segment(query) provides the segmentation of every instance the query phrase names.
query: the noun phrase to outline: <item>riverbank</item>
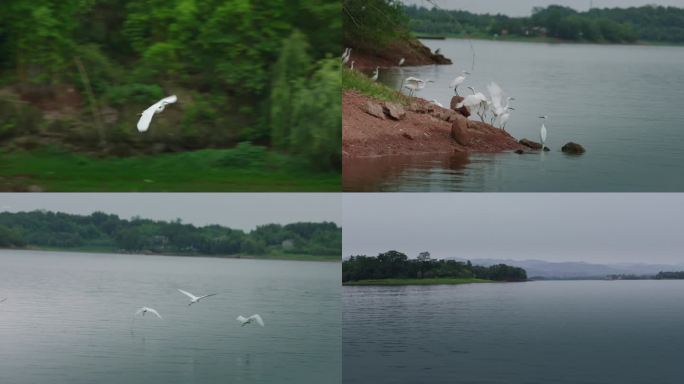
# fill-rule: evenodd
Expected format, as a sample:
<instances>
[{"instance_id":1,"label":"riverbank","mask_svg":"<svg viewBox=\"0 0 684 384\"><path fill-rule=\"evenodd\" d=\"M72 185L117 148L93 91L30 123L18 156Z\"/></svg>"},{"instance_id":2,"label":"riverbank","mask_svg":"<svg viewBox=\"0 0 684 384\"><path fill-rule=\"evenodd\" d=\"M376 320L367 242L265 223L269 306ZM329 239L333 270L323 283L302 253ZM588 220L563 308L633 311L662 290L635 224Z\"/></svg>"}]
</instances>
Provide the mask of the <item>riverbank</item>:
<instances>
[{"instance_id":1,"label":"riverbank","mask_svg":"<svg viewBox=\"0 0 684 384\"><path fill-rule=\"evenodd\" d=\"M435 53L417 39L396 41L381 47L367 48L360 46L351 46L352 52L348 66L354 60L354 68L362 70L368 70L377 67L385 68L398 66L401 59L405 59L402 65L407 66L432 65L436 64L441 65L452 64L452 61L439 53Z\"/></svg>"},{"instance_id":2,"label":"riverbank","mask_svg":"<svg viewBox=\"0 0 684 384\"><path fill-rule=\"evenodd\" d=\"M569 40L551 37L544 37L538 36L528 37L513 35L500 35L496 37L489 35L483 35L445 34L424 34L420 33L419 39L432 40L457 39L462 40L484 41L505 42L518 42L529 43L552 44L592 45L613 46L654 46L683 47L684 43L672 43L641 40L631 43L619 43L604 41Z\"/></svg>"},{"instance_id":3,"label":"riverbank","mask_svg":"<svg viewBox=\"0 0 684 384\"><path fill-rule=\"evenodd\" d=\"M421 98L406 96L383 85L371 82L366 76L355 71L343 70L343 96L342 100L343 130L342 150L344 158L356 158L386 156L392 155L461 153L466 154L470 152L493 153L526 149L515 138L503 130L475 120L467 120L459 138L455 140L452 134L452 127L457 119L464 119L459 113L449 108L440 107ZM369 113L369 108L375 105L381 106L386 102L391 102L399 106L404 112L399 120Z\"/></svg>"},{"instance_id":4,"label":"riverbank","mask_svg":"<svg viewBox=\"0 0 684 384\"><path fill-rule=\"evenodd\" d=\"M426 279L380 279L364 280L343 282L343 286L395 286L418 285L454 285L478 283L494 283L495 281L491 280L471 278L428 278Z\"/></svg>"},{"instance_id":5,"label":"riverbank","mask_svg":"<svg viewBox=\"0 0 684 384\"><path fill-rule=\"evenodd\" d=\"M341 258L334 255L324 255L320 256L304 254L293 254L279 253L260 255L237 254L233 255L213 255L193 253L180 253L143 251L140 253L127 252L109 248L87 247L70 248L40 247L31 246L23 248L6 248L0 247L0 251L11 251L26 252L30 251L41 252L66 253L94 253L99 254L122 255L157 256L180 257L215 258L230 259L267 260L300 261L335 262L340 262Z\"/></svg>"}]
</instances>

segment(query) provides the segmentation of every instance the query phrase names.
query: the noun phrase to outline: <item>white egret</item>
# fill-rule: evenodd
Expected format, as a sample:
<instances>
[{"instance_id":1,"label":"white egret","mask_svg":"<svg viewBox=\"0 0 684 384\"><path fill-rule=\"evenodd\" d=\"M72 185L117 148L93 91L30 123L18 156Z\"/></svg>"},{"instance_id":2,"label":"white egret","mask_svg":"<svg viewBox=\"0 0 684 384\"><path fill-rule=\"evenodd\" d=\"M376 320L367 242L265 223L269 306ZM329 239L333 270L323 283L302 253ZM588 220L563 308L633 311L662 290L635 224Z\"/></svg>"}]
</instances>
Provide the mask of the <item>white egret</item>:
<instances>
[{"instance_id":1,"label":"white egret","mask_svg":"<svg viewBox=\"0 0 684 384\"><path fill-rule=\"evenodd\" d=\"M433 100L432 98L431 103L442 108L444 108L443 104L441 104L438 100L434 99Z\"/></svg>"},{"instance_id":2,"label":"white egret","mask_svg":"<svg viewBox=\"0 0 684 384\"><path fill-rule=\"evenodd\" d=\"M543 122L542 123L540 130L541 151L544 152L544 148L547 137L547 129L545 125L546 119L549 117L545 115L543 116L538 117L541 118Z\"/></svg>"},{"instance_id":3,"label":"white egret","mask_svg":"<svg viewBox=\"0 0 684 384\"><path fill-rule=\"evenodd\" d=\"M236 320L240 322L242 327L243 326L244 326L251 323L255 321L257 323L261 326L262 326L263 328L264 324L263 320L259 314L255 314L246 318L241 315L236 318Z\"/></svg>"},{"instance_id":4,"label":"white egret","mask_svg":"<svg viewBox=\"0 0 684 384\"><path fill-rule=\"evenodd\" d=\"M162 319L162 317L155 309L147 307L142 307L136 311L135 314L135 315L139 315L146 316L144 315L148 312L152 313L158 317L160 319Z\"/></svg>"},{"instance_id":5,"label":"white egret","mask_svg":"<svg viewBox=\"0 0 684 384\"><path fill-rule=\"evenodd\" d=\"M463 84L463 83L466 79L466 75L469 75L470 73L466 71L462 71L461 75L457 76L450 84L450 88L453 88L456 95L459 96L457 89L459 85Z\"/></svg>"},{"instance_id":6,"label":"white egret","mask_svg":"<svg viewBox=\"0 0 684 384\"><path fill-rule=\"evenodd\" d=\"M398 66L402 66L405 62L405 58L402 57L399 62L398 65Z\"/></svg>"},{"instance_id":7,"label":"white egret","mask_svg":"<svg viewBox=\"0 0 684 384\"><path fill-rule=\"evenodd\" d=\"M189 297L191 301L190 300L189 306L200 301L202 299L208 297L217 295L215 293L202 296L196 296L191 293L188 292L180 289L178 289L179 292Z\"/></svg>"},{"instance_id":8,"label":"white egret","mask_svg":"<svg viewBox=\"0 0 684 384\"><path fill-rule=\"evenodd\" d=\"M153 115L160 113L164 110L166 105L173 103L177 101L176 95L172 95L163 99L162 99L148 108L142 113L140 118L137 124L137 128L139 132L143 132L147 131L151 122Z\"/></svg>"},{"instance_id":9,"label":"white egret","mask_svg":"<svg viewBox=\"0 0 684 384\"><path fill-rule=\"evenodd\" d=\"M493 116L490 122L494 125L495 120L499 119L499 123L501 128L503 123L500 121L500 117L504 114L508 113L510 107L510 101L515 100L513 97L507 97L505 106L503 103L503 99L504 93L500 86L496 83L492 82L487 87L491 100L491 108Z\"/></svg>"},{"instance_id":10,"label":"white egret","mask_svg":"<svg viewBox=\"0 0 684 384\"><path fill-rule=\"evenodd\" d=\"M342 62L345 66L346 65L350 58L351 53L352 49L350 48L345 48L345 50L342 56Z\"/></svg>"},{"instance_id":11,"label":"white egret","mask_svg":"<svg viewBox=\"0 0 684 384\"><path fill-rule=\"evenodd\" d=\"M502 114L499 116L499 120L500 128L504 130L505 132L505 129L507 122L510 118L510 110L514 110L516 109L512 107L508 107L506 112Z\"/></svg>"},{"instance_id":12,"label":"white egret","mask_svg":"<svg viewBox=\"0 0 684 384\"><path fill-rule=\"evenodd\" d=\"M410 91L409 97L414 95L412 94L416 91L422 90L425 86L427 82L435 82L431 80L427 80L427 81L413 77L407 77L403 82L403 87L409 89Z\"/></svg>"},{"instance_id":13,"label":"white egret","mask_svg":"<svg viewBox=\"0 0 684 384\"><path fill-rule=\"evenodd\" d=\"M485 95L480 92L476 93L474 87L466 87L474 93L465 97L456 107L459 108L465 106L471 113L475 112L480 118L484 123L484 117L489 106L490 102Z\"/></svg>"},{"instance_id":14,"label":"white egret","mask_svg":"<svg viewBox=\"0 0 684 384\"><path fill-rule=\"evenodd\" d=\"M379 67L376 67L376 68L371 78L372 81L377 81L379 77Z\"/></svg>"},{"instance_id":15,"label":"white egret","mask_svg":"<svg viewBox=\"0 0 684 384\"><path fill-rule=\"evenodd\" d=\"M353 72L354 68L355 61L353 61L353 60L351 61L350 70L352 70Z\"/></svg>"}]
</instances>

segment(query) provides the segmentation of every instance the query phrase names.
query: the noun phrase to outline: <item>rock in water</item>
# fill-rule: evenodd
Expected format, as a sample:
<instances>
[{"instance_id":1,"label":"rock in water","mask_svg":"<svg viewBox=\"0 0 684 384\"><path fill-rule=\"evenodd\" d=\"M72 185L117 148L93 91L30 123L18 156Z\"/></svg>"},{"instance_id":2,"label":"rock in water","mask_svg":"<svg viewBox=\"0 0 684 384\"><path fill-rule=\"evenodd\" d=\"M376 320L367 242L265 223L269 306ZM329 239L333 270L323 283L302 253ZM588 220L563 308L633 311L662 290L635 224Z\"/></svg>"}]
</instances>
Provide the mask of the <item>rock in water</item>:
<instances>
[{"instance_id":1,"label":"rock in water","mask_svg":"<svg viewBox=\"0 0 684 384\"><path fill-rule=\"evenodd\" d=\"M385 117L382 106L376 103L369 101L368 100L366 107L366 112L371 115L384 120L386 118Z\"/></svg>"},{"instance_id":2,"label":"rock in water","mask_svg":"<svg viewBox=\"0 0 684 384\"><path fill-rule=\"evenodd\" d=\"M516 152L514 153L519 154L524 154L524 151L520 149L514 151Z\"/></svg>"},{"instance_id":3,"label":"rock in water","mask_svg":"<svg viewBox=\"0 0 684 384\"><path fill-rule=\"evenodd\" d=\"M385 102L383 107L384 111L391 119L396 120L401 120L406 116L406 112L402 106L396 103Z\"/></svg>"},{"instance_id":4,"label":"rock in water","mask_svg":"<svg viewBox=\"0 0 684 384\"><path fill-rule=\"evenodd\" d=\"M539 143L532 141L528 139L521 139L519 142L520 144L535 150L540 150L542 149L542 145Z\"/></svg>"},{"instance_id":5,"label":"rock in water","mask_svg":"<svg viewBox=\"0 0 684 384\"><path fill-rule=\"evenodd\" d=\"M450 107L451 109L456 111L466 118L470 116L470 112L468 110L464 105L460 108L455 107L464 100L464 98L460 96L453 96L450 103Z\"/></svg>"},{"instance_id":6,"label":"rock in water","mask_svg":"<svg viewBox=\"0 0 684 384\"><path fill-rule=\"evenodd\" d=\"M457 116L452 124L451 133L451 137L459 144L465 146L469 145L469 135L467 127L468 127L468 121L465 117L461 116Z\"/></svg>"},{"instance_id":7,"label":"rock in water","mask_svg":"<svg viewBox=\"0 0 684 384\"><path fill-rule=\"evenodd\" d=\"M569 142L562 147L562 152L570 154L574 154L577 155L582 154L586 152L585 148L581 145L573 142Z\"/></svg>"}]
</instances>

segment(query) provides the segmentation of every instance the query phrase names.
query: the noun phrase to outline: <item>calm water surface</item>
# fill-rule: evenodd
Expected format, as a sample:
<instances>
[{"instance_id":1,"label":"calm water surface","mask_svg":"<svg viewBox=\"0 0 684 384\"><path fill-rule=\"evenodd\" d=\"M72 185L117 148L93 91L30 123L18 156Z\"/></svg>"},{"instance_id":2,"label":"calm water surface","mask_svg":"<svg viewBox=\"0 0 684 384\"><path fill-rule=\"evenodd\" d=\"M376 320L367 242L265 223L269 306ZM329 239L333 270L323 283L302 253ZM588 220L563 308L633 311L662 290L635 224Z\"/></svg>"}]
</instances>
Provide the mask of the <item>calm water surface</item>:
<instances>
[{"instance_id":1,"label":"calm water surface","mask_svg":"<svg viewBox=\"0 0 684 384\"><path fill-rule=\"evenodd\" d=\"M334 263L298 262L122 255L24 252L0 251L0 298L8 298L0 307L0 383L24 384L59 383L272 383L341 383L341 361L340 264ZM260 312L267 327L241 326L235 319L239 314L248 315ZM219 293L190 307L178 287L197 294ZM158 309L164 320L149 316L134 319L133 314L141 305Z\"/></svg>"},{"instance_id":2,"label":"calm water surface","mask_svg":"<svg viewBox=\"0 0 684 384\"><path fill-rule=\"evenodd\" d=\"M464 87L469 85L486 94L486 84L495 80L515 101L511 104L516 108L506 129L515 137L539 141L540 115L549 115L547 144L553 151L543 154L526 154L472 155L466 164L457 156L413 156L345 161L344 190L352 191L684 191L684 118L681 111L684 100L684 47L670 47L550 44L477 41L473 41L476 57L475 68L466 83L459 90L462 95L471 92ZM472 56L469 41L456 39L423 41L454 60L454 65L413 67L380 71L380 81L398 89L402 79L411 76L433 80L417 95L428 100L435 99L448 106L453 93L447 86L462 69L471 70ZM559 151L570 140L584 145L588 152L579 157L568 156Z\"/></svg>"},{"instance_id":3,"label":"calm water surface","mask_svg":"<svg viewBox=\"0 0 684 384\"><path fill-rule=\"evenodd\" d=\"M681 383L681 365L684 346L684 281L557 281L504 284L481 284L454 286L403 287L343 287L343 359L344 383L406 384L423 383L443 383L570 384Z\"/></svg>"}]
</instances>

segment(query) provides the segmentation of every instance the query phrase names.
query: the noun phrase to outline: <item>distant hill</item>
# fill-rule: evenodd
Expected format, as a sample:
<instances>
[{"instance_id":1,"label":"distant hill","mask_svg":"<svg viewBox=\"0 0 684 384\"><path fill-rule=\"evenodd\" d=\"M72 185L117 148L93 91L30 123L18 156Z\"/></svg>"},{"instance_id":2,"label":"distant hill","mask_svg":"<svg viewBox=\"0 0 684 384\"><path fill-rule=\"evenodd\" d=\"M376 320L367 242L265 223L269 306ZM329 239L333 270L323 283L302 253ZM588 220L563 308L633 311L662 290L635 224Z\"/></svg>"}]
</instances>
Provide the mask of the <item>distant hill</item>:
<instances>
[{"instance_id":1,"label":"distant hill","mask_svg":"<svg viewBox=\"0 0 684 384\"><path fill-rule=\"evenodd\" d=\"M635 263L598 264L582 262L552 262L537 260L486 259L471 259L472 264L488 266L499 264L505 264L520 267L526 270L529 277L532 278L539 277L549 279L601 278L605 278L608 275L655 275L661 271L684 270L684 266L678 265Z\"/></svg>"}]
</instances>

